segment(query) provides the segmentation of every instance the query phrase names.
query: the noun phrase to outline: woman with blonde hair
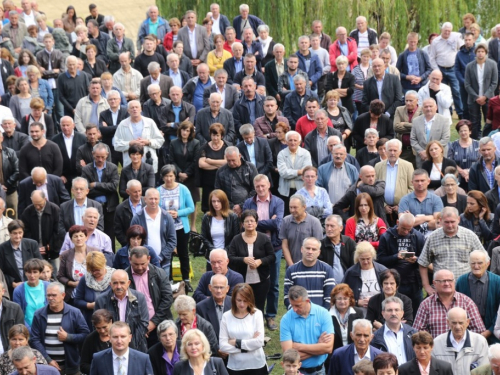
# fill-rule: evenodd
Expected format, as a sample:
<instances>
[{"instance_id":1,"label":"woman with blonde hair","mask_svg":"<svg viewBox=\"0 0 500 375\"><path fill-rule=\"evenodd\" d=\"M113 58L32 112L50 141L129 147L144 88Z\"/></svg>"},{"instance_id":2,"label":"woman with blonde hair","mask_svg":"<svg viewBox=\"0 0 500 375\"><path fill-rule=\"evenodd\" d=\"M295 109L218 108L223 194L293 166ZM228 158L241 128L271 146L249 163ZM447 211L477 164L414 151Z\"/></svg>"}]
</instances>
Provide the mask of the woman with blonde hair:
<instances>
[{"instance_id":1,"label":"woman with blonde hair","mask_svg":"<svg viewBox=\"0 0 500 375\"><path fill-rule=\"evenodd\" d=\"M54 124L51 116L45 112L45 104L42 98L38 97L33 97L30 102L30 106L31 112L27 115L22 118L20 122L21 125L20 130L22 133L29 134L29 125L34 122L39 122L42 124L45 131L45 136L47 139L51 139L55 133L54 128Z\"/></svg>"},{"instance_id":2,"label":"woman with blonde hair","mask_svg":"<svg viewBox=\"0 0 500 375\"><path fill-rule=\"evenodd\" d=\"M41 74L39 69L37 65L29 65L26 70L26 76L27 76L31 94L33 98L41 98L45 104L45 108L44 113L51 115L54 103L54 98L52 90L47 80L41 79Z\"/></svg>"}]
</instances>

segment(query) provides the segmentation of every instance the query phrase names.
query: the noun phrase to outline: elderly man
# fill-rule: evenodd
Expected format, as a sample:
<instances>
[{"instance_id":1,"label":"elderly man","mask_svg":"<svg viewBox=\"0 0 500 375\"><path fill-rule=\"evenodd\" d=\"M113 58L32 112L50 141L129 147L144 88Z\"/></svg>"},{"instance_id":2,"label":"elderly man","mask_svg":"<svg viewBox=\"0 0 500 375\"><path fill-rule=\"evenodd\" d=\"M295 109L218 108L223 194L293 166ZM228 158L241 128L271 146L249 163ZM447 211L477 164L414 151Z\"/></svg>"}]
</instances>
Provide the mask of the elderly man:
<instances>
[{"instance_id":1,"label":"elderly man","mask_svg":"<svg viewBox=\"0 0 500 375\"><path fill-rule=\"evenodd\" d=\"M16 121L10 112L10 115L3 116L1 125L3 132L3 137L2 146L7 147L15 151L16 155L19 157L20 150L27 144L30 143L30 139L28 135L16 130Z\"/></svg>"},{"instance_id":2,"label":"elderly man","mask_svg":"<svg viewBox=\"0 0 500 375\"><path fill-rule=\"evenodd\" d=\"M242 93L241 97L234 105L232 109L233 118L234 118L235 131L239 134L240 127L244 124L249 124L253 125L256 119L264 115L264 111L263 106L265 97L257 93L256 88L256 84L253 78L248 76L243 78L241 85Z\"/></svg>"},{"instance_id":3,"label":"elderly man","mask_svg":"<svg viewBox=\"0 0 500 375\"><path fill-rule=\"evenodd\" d=\"M181 88L189 81L190 77L188 73L184 71L179 68L180 62L179 56L175 53L170 53L167 57L167 64L168 68L163 74L170 77L172 80L173 87L174 86Z\"/></svg>"},{"instance_id":4,"label":"elderly man","mask_svg":"<svg viewBox=\"0 0 500 375\"><path fill-rule=\"evenodd\" d=\"M46 173L48 172L42 167L36 167L31 170L31 176L26 178L19 183L19 197L18 212L20 216L28 204L31 194L35 190L43 190L48 200L58 205L70 200L71 198L64 186L61 179L57 176Z\"/></svg>"},{"instance_id":5,"label":"elderly man","mask_svg":"<svg viewBox=\"0 0 500 375\"><path fill-rule=\"evenodd\" d=\"M479 152L481 156L478 161L473 164L469 170L469 180L468 184L469 190L478 190L485 193L494 188L496 184L494 176L495 174L495 168L500 165L500 160L495 154L496 148L493 139L489 137L482 137L479 142Z\"/></svg>"},{"instance_id":6,"label":"elderly man","mask_svg":"<svg viewBox=\"0 0 500 375\"><path fill-rule=\"evenodd\" d=\"M164 144L164 138L153 120L141 115L141 106L139 100L131 100L128 104L129 117L121 122L118 126L114 138L114 142L115 150L123 153L123 165L124 167L132 163L128 154L128 150L131 145L137 144L143 146L145 155L143 162L145 161L145 158L151 158L153 161L153 166L155 173L158 171L158 163L157 150Z\"/></svg>"},{"instance_id":7,"label":"elderly man","mask_svg":"<svg viewBox=\"0 0 500 375\"><path fill-rule=\"evenodd\" d=\"M226 28L230 26L230 22L226 16L220 13L220 8L219 4L213 2L210 6L210 11L212 15L211 19L213 23L212 26L212 30L213 34L217 35L218 34L224 35L226 30Z\"/></svg>"},{"instance_id":8,"label":"elderly man","mask_svg":"<svg viewBox=\"0 0 500 375\"><path fill-rule=\"evenodd\" d=\"M346 163L347 152L345 146L341 144L337 144L331 148L332 160L321 165L318 170L318 178L317 185L326 189L329 195L331 202L335 205L344 195L346 191L358 181L359 173L355 166L347 162Z\"/></svg>"},{"instance_id":9,"label":"elderly man","mask_svg":"<svg viewBox=\"0 0 500 375\"><path fill-rule=\"evenodd\" d=\"M332 40L330 36L327 34L323 32L323 25L321 20L315 19L317 20L312 21L311 28L312 33L318 35L320 38L320 44L321 48L323 48L327 51L328 51L331 44L332 44Z\"/></svg>"},{"instance_id":10,"label":"elderly man","mask_svg":"<svg viewBox=\"0 0 500 375\"><path fill-rule=\"evenodd\" d=\"M387 156L387 161L381 161L375 165L375 171L377 180L385 181L384 202L385 202L384 209L390 224L394 225L398 217L399 203L402 197L413 191L413 186L411 181L414 169L411 163L400 158L402 151L402 142L397 139L392 139L385 144L385 148Z\"/></svg>"},{"instance_id":11,"label":"elderly man","mask_svg":"<svg viewBox=\"0 0 500 375\"><path fill-rule=\"evenodd\" d=\"M149 317L148 305L145 296L140 292L130 288L131 281L129 280L129 276L125 270L115 270L112 275L110 284L111 290L102 293L95 299L95 310L104 309L112 314L114 322L120 321L128 323L133 338L130 346L144 353L147 351L146 334L148 333Z\"/></svg>"},{"instance_id":12,"label":"elderly man","mask_svg":"<svg viewBox=\"0 0 500 375\"><path fill-rule=\"evenodd\" d=\"M248 53L244 55L243 63L244 63L243 69L234 75L232 82L233 86L239 91L243 89L243 80L247 77L252 77L256 85L256 89L257 93L261 95L265 95L265 78L263 74L259 71L257 64L256 56L252 53Z\"/></svg>"},{"instance_id":13,"label":"elderly man","mask_svg":"<svg viewBox=\"0 0 500 375\"><path fill-rule=\"evenodd\" d=\"M380 350L394 354L397 358L399 364L403 364L410 361L415 358L415 353L412 346L411 336L417 331L402 321L404 314L404 306L403 302L400 298L393 296L385 299L382 303L382 316L384 317L385 323L382 327L375 331L371 345Z\"/></svg>"},{"instance_id":14,"label":"elderly man","mask_svg":"<svg viewBox=\"0 0 500 375\"><path fill-rule=\"evenodd\" d=\"M126 191L128 198L124 199L123 202L118 205L115 212L114 223L114 230L117 240L122 246L126 246L128 243L126 233L130 226L131 221L134 215L141 211L145 206L145 202L142 194L143 190L142 185L139 180L132 179L127 182L126 187Z\"/></svg>"},{"instance_id":15,"label":"elderly man","mask_svg":"<svg viewBox=\"0 0 500 375\"><path fill-rule=\"evenodd\" d=\"M361 360L366 359L372 362L378 354L382 353L381 351L370 344L373 338L372 327L371 322L365 319L358 319L353 321L352 326L352 332L348 333L352 339L353 343L342 347L336 350L331 357L328 375L354 375L352 368L353 365Z\"/></svg>"},{"instance_id":16,"label":"elderly man","mask_svg":"<svg viewBox=\"0 0 500 375\"><path fill-rule=\"evenodd\" d=\"M46 290L46 296L48 305L36 311L34 315L31 330L31 346L42 354L49 365L54 367L63 374L75 374L79 373L80 363L80 348L90 331L84 318L80 310L64 302L65 292L65 286L58 282L54 282L49 284Z\"/></svg>"},{"instance_id":17,"label":"elderly man","mask_svg":"<svg viewBox=\"0 0 500 375\"><path fill-rule=\"evenodd\" d=\"M222 99L221 94L217 93L211 93L209 100L209 107L201 109L196 115L195 127L196 129L196 137L202 145L211 140L211 138L209 130L211 125L215 123L219 123L223 125L225 130L224 139L229 145L236 143L236 135L235 131L233 113L226 109L221 107Z\"/></svg>"},{"instance_id":18,"label":"elderly man","mask_svg":"<svg viewBox=\"0 0 500 375\"><path fill-rule=\"evenodd\" d=\"M196 70L198 75L190 79L185 85L182 90L185 97L184 99L196 107L196 111L200 111L203 107L203 95L205 90L215 83L215 80L209 74L209 69L208 64L202 63L197 66Z\"/></svg>"},{"instance_id":19,"label":"elderly man","mask_svg":"<svg viewBox=\"0 0 500 375\"><path fill-rule=\"evenodd\" d=\"M373 77L369 78L364 82L362 104L363 112L368 112L370 104L374 99L379 99L384 102L386 114L393 120L395 114L396 108L402 105L402 89L399 77L385 72L385 62L380 58L372 60Z\"/></svg>"},{"instance_id":20,"label":"elderly man","mask_svg":"<svg viewBox=\"0 0 500 375\"><path fill-rule=\"evenodd\" d=\"M310 97L305 104L306 114L297 120L295 130L300 134L302 139L305 140L306 136L312 131L317 128L317 125L315 116L316 112L318 112L320 108L319 100L315 97ZM324 112L323 115L326 115L326 119L322 122L325 132L327 125L333 128L333 126L327 112ZM342 135L338 130L334 135ZM326 139L322 142L326 145ZM323 117L322 115L320 121Z\"/></svg>"},{"instance_id":21,"label":"elderly man","mask_svg":"<svg viewBox=\"0 0 500 375\"><path fill-rule=\"evenodd\" d=\"M255 192L253 184L253 179L258 173L257 169L255 165L243 159L238 148L233 145L225 149L225 157L227 164L218 169L215 180L215 189L221 189L227 193L230 206L236 214L241 215L243 205L247 198L254 196Z\"/></svg>"},{"instance_id":22,"label":"elderly man","mask_svg":"<svg viewBox=\"0 0 500 375\"><path fill-rule=\"evenodd\" d=\"M423 52L418 46L419 36L416 32L410 32L407 36L407 49L399 55L396 66L400 73L402 88L405 93L410 90L418 91L422 86L426 84L428 78L432 70L427 53Z\"/></svg>"},{"instance_id":23,"label":"elderly man","mask_svg":"<svg viewBox=\"0 0 500 375\"><path fill-rule=\"evenodd\" d=\"M452 120L451 114L449 109L453 101L452 93L450 87L442 82L443 78L443 75L439 69L435 69L437 70L433 70L429 77L429 82L424 86L419 89L418 94L418 103L421 107L426 99L430 98L434 99L437 103L437 112L441 115L445 117L449 120L449 124L451 124Z\"/></svg>"},{"instance_id":24,"label":"elderly man","mask_svg":"<svg viewBox=\"0 0 500 375\"><path fill-rule=\"evenodd\" d=\"M137 55L134 61L134 68L138 71L145 77L149 74L148 67L151 62L155 62L159 64L161 71L166 72L166 67L165 58L161 53L156 52L157 44L156 38L152 35L148 35L144 38L143 45L143 52Z\"/></svg>"},{"instance_id":25,"label":"elderly man","mask_svg":"<svg viewBox=\"0 0 500 375\"><path fill-rule=\"evenodd\" d=\"M8 38L11 40L16 53L20 52L22 47L24 38L28 35L27 26L24 22L20 22L19 18L20 16L18 12L14 10L10 10L8 14L9 23L3 27L2 34L2 38Z\"/></svg>"},{"instance_id":26,"label":"elderly man","mask_svg":"<svg viewBox=\"0 0 500 375\"><path fill-rule=\"evenodd\" d=\"M500 374L500 344L497 343L489 346L488 351L488 358L489 362L486 364L476 368L469 373L472 375L496 375Z\"/></svg>"},{"instance_id":27,"label":"elderly man","mask_svg":"<svg viewBox=\"0 0 500 375\"><path fill-rule=\"evenodd\" d=\"M413 124L410 135L410 142L413 150L416 155L416 162L417 168L421 168L423 161L427 160L426 149L427 143L432 140L439 141L444 148L444 153L447 154L448 144L450 137L450 119L442 115L437 113L437 106L436 101L432 98L427 98L422 102L423 111L423 115L413 119L412 124Z\"/></svg>"},{"instance_id":28,"label":"elderly man","mask_svg":"<svg viewBox=\"0 0 500 375\"><path fill-rule=\"evenodd\" d=\"M77 58L74 56L68 56L66 59L66 72L59 75L57 81L57 86L59 95L59 99L62 103L64 107L64 115L69 116L73 118L75 115L77 103L88 94L88 90L90 79L88 75L83 73L77 69Z\"/></svg>"},{"instance_id":29,"label":"elderly man","mask_svg":"<svg viewBox=\"0 0 500 375\"><path fill-rule=\"evenodd\" d=\"M77 103L74 114L76 130L81 133L85 133L85 126L90 123L93 124L98 124L100 113L109 108L109 105L107 101L101 94L102 89L100 79L94 79L90 82L89 89L89 95L82 98Z\"/></svg>"},{"instance_id":30,"label":"elderly man","mask_svg":"<svg viewBox=\"0 0 500 375\"><path fill-rule=\"evenodd\" d=\"M264 110L264 116L256 118L253 125L255 129L255 135L258 137L270 139L277 137L275 131L278 122L283 122L288 125L288 120L286 117L278 115L279 114L278 107L278 103L276 99L271 96L267 96L264 100L263 106Z\"/></svg>"},{"instance_id":31,"label":"elderly man","mask_svg":"<svg viewBox=\"0 0 500 375\"><path fill-rule=\"evenodd\" d=\"M284 303L287 310L291 307L288 293L291 287L298 285L304 287L307 291L311 302L328 310L330 307L330 294L336 282L334 276L332 267L323 261L318 261L321 248L321 242L317 239L313 237L304 238L301 248L302 259L288 268L287 267L284 282Z\"/></svg>"},{"instance_id":32,"label":"elderly man","mask_svg":"<svg viewBox=\"0 0 500 375\"><path fill-rule=\"evenodd\" d=\"M12 373L16 375L26 374L26 373L34 375L58 375L61 373L54 367L49 365L37 364L37 358L32 349L28 346L24 346L16 348L12 352L12 362L17 371Z\"/></svg>"},{"instance_id":33,"label":"elderly man","mask_svg":"<svg viewBox=\"0 0 500 375\"><path fill-rule=\"evenodd\" d=\"M254 15L249 14L249 6L246 4L241 4L239 7L239 11L240 15L235 17L233 20L233 27L236 32L236 38L242 39L242 34L244 30L247 26L251 27L256 38L259 35L257 30L258 26L265 24L261 19Z\"/></svg>"},{"instance_id":34,"label":"elderly man","mask_svg":"<svg viewBox=\"0 0 500 375\"><path fill-rule=\"evenodd\" d=\"M387 222L386 212L384 206L384 198L386 182L387 181L376 179L375 169L372 166L366 165L360 168L359 180L345 191L342 197L333 204L333 213L340 215L346 220L355 214L355 204L356 196L360 193L365 193L369 194L373 202L375 215Z\"/></svg>"},{"instance_id":35,"label":"elderly man","mask_svg":"<svg viewBox=\"0 0 500 375\"><path fill-rule=\"evenodd\" d=\"M144 117L152 119L158 128L159 129L164 123L164 119L161 114L164 113L164 109L172 102L168 99L162 96L162 92L159 85L154 83L149 85L146 90L149 97L149 99L142 104L142 108Z\"/></svg>"},{"instance_id":36,"label":"elderly man","mask_svg":"<svg viewBox=\"0 0 500 375\"><path fill-rule=\"evenodd\" d=\"M123 24L119 23L115 23L113 27L113 32L114 36L108 41L106 53L110 61L109 65L109 69L110 73L114 74L119 70L121 65L120 58L121 54L128 52L131 59L135 58L135 47L133 42L131 39L124 36L125 28Z\"/></svg>"},{"instance_id":37,"label":"elderly man","mask_svg":"<svg viewBox=\"0 0 500 375\"><path fill-rule=\"evenodd\" d=\"M332 320L327 311L321 307L311 302L306 289L298 285L291 287L288 294L292 308L284 315L280 323L280 336L281 348L283 352L289 349L296 349L300 354L303 359L301 364L300 373L307 374L313 374L324 373L324 363L328 355L333 349L334 333Z\"/></svg>"},{"instance_id":38,"label":"elderly man","mask_svg":"<svg viewBox=\"0 0 500 375\"><path fill-rule=\"evenodd\" d=\"M447 323L450 330L437 336L434 341L434 346L432 354L435 358L446 361L452 365L453 373L459 375L466 375L470 374L470 370L488 363L488 344L486 339L481 335L477 333L469 331L468 328L470 321L466 311L460 307L454 307L447 312Z\"/></svg>"},{"instance_id":39,"label":"elderly man","mask_svg":"<svg viewBox=\"0 0 500 375\"><path fill-rule=\"evenodd\" d=\"M242 40L241 42L243 46L244 50L244 55L252 54L255 58L255 65L256 71L260 72L262 68L261 62L264 57L262 49L262 44L257 38L256 40L254 35L253 30L250 26L244 28L242 35Z\"/></svg>"},{"instance_id":40,"label":"elderly man","mask_svg":"<svg viewBox=\"0 0 500 375\"><path fill-rule=\"evenodd\" d=\"M220 93L222 101L221 103L221 107L226 109L231 110L235 104L238 100L238 91L233 85L227 84L228 74L224 69L217 69L214 74L215 83L205 90L203 94L203 107L207 107L209 104L209 98L212 93Z\"/></svg>"},{"instance_id":41,"label":"elderly man","mask_svg":"<svg viewBox=\"0 0 500 375\"><path fill-rule=\"evenodd\" d=\"M441 34L433 40L428 50L429 54L430 65L434 70L438 69L442 72L443 80L451 89L456 113L461 118L463 114L459 83L454 70L456 55L460 48L464 43L460 33L452 32L453 26L450 22L444 22L441 27Z\"/></svg>"},{"instance_id":42,"label":"elderly man","mask_svg":"<svg viewBox=\"0 0 500 375\"><path fill-rule=\"evenodd\" d=\"M118 88L119 90L123 92L128 102L129 101L139 99L140 95L140 85L143 75L136 69L132 68L131 63L131 56L130 52L124 52L119 55L119 63L121 67L113 75L113 86Z\"/></svg>"},{"instance_id":43,"label":"elderly man","mask_svg":"<svg viewBox=\"0 0 500 375\"><path fill-rule=\"evenodd\" d=\"M356 28L350 32L350 37L354 39L356 42L358 50L358 57L360 57L360 54L363 49L367 48L372 45L378 44L377 33L374 29L368 27L366 17L362 16L358 16L356 19Z\"/></svg>"},{"instance_id":44,"label":"elderly man","mask_svg":"<svg viewBox=\"0 0 500 375\"><path fill-rule=\"evenodd\" d=\"M323 166L322 165L332 161L333 159L333 153L335 146L339 145L343 146L342 141L341 142L342 137L336 136L330 136L327 141L327 145L329 152L329 154L319 162L319 166ZM354 166L359 173L360 167L360 166L356 158L350 154L346 153L345 161L350 164ZM346 151L347 153L347 148Z\"/></svg>"},{"instance_id":45,"label":"elderly man","mask_svg":"<svg viewBox=\"0 0 500 375\"><path fill-rule=\"evenodd\" d=\"M402 142L402 148L401 159L405 160L413 164L413 167L416 168L415 156L411 146L410 135L412 127L412 120L422 115L422 107L418 105L418 93L413 90L407 90L405 94L405 105L396 108L394 119L394 125L395 137Z\"/></svg>"},{"instance_id":46,"label":"elderly man","mask_svg":"<svg viewBox=\"0 0 500 375\"><path fill-rule=\"evenodd\" d=\"M177 244L176 233L173 219L167 211L159 207L160 197L159 191L153 188L149 188L146 192L145 197L145 205L142 210L137 212L133 217L130 225L140 225L147 231L147 238L145 243L154 249L160 259L160 264L168 276L170 274L171 260L172 254ZM187 282L186 288L191 286Z\"/></svg>"},{"instance_id":47,"label":"elderly man","mask_svg":"<svg viewBox=\"0 0 500 375\"><path fill-rule=\"evenodd\" d=\"M306 103L308 102L309 98L313 97L317 99L317 95L313 93L310 89L306 88L306 79L301 75L298 74L293 77L293 81L295 88L293 91L286 95L284 102L283 111L283 115L287 118L292 129L295 129L296 124L299 119L306 114Z\"/></svg>"},{"instance_id":48,"label":"elderly man","mask_svg":"<svg viewBox=\"0 0 500 375\"><path fill-rule=\"evenodd\" d=\"M156 328L161 322L167 319L172 319L170 308L173 302L172 290L169 282L169 278L163 269L150 263L151 258L148 249L142 246L131 248L129 255L130 266L126 270L130 283L130 288L142 293L145 297L149 315L149 321L147 329L148 346L150 347L155 344L158 340Z\"/></svg>"},{"instance_id":49,"label":"elderly man","mask_svg":"<svg viewBox=\"0 0 500 375\"><path fill-rule=\"evenodd\" d=\"M164 38L167 33L171 31L169 24L166 20L159 15L159 10L157 6L152 5L149 8L147 13L148 17L140 25L137 37L137 50L140 50L146 37L147 36L152 34L156 36L155 45L159 43L163 42Z\"/></svg>"},{"instance_id":50,"label":"elderly man","mask_svg":"<svg viewBox=\"0 0 500 375\"><path fill-rule=\"evenodd\" d=\"M275 58L269 61L264 67L265 71L264 73L265 77L267 95L274 97L278 102L283 101L278 91L278 79L285 71L286 61L284 58L285 53L285 49L284 45L280 43L276 43L273 47L273 53Z\"/></svg>"},{"instance_id":51,"label":"elderly man","mask_svg":"<svg viewBox=\"0 0 500 375\"><path fill-rule=\"evenodd\" d=\"M488 329L482 333L484 337L491 343L497 342L497 338L494 335L494 331L497 320L497 311L500 304L500 297L497 291L500 287L500 277L492 272L487 271L490 264L490 258L487 252L483 249L479 249L472 251L469 255L469 261L471 272L463 275L458 278L456 286L456 290L471 298L477 306L482 319Z\"/></svg>"},{"instance_id":52,"label":"elderly man","mask_svg":"<svg viewBox=\"0 0 500 375\"><path fill-rule=\"evenodd\" d=\"M96 39L99 43L99 54L103 60L107 63L108 61L106 54L106 50L108 41L109 41L110 37L107 33L101 32L99 28L99 22L94 19L89 19L86 23L88 31L89 38Z\"/></svg>"},{"instance_id":53,"label":"elderly man","mask_svg":"<svg viewBox=\"0 0 500 375\"><path fill-rule=\"evenodd\" d=\"M473 125L472 137L475 139L482 133L481 128L481 113L486 120L486 114L488 110L488 102L495 94L498 84L498 72L496 62L487 58L488 49L485 44L478 44L475 49L476 59L466 66L464 85L468 94L467 103L463 105L468 105L470 114L470 118ZM491 124L486 123L484 130L484 135L488 136L492 129Z\"/></svg>"},{"instance_id":54,"label":"elderly man","mask_svg":"<svg viewBox=\"0 0 500 375\"><path fill-rule=\"evenodd\" d=\"M339 26L336 30L336 35L337 39L329 47L329 55L330 59L331 71L333 72L337 71L336 58L342 55L347 57L348 61L347 70L351 72L358 63L358 48L355 38L348 37L346 27Z\"/></svg>"},{"instance_id":55,"label":"elderly man","mask_svg":"<svg viewBox=\"0 0 500 375\"><path fill-rule=\"evenodd\" d=\"M250 124L245 124L240 127L240 134L243 139L243 142L238 143L237 147L245 160L251 162L256 167L259 174L270 176L270 172L273 167L272 153L268 142L264 139L255 137L255 128Z\"/></svg>"},{"instance_id":56,"label":"elderly man","mask_svg":"<svg viewBox=\"0 0 500 375\"><path fill-rule=\"evenodd\" d=\"M235 41L237 42L232 43L231 50L233 57L225 61L222 68L228 72L228 80L227 80L229 84L233 84L234 79L236 75L244 69L243 58L243 45L239 41ZM230 33L229 29L226 31L226 35L229 31Z\"/></svg>"},{"instance_id":57,"label":"elderly man","mask_svg":"<svg viewBox=\"0 0 500 375\"><path fill-rule=\"evenodd\" d=\"M93 162L93 156L92 152L95 145L100 142L101 136L98 126L94 123L90 123L85 126L85 133L87 142L81 146L77 150L76 161L78 174L81 174L82 167ZM107 161L111 162L111 155L108 155Z\"/></svg>"},{"instance_id":58,"label":"elderly man","mask_svg":"<svg viewBox=\"0 0 500 375\"><path fill-rule=\"evenodd\" d=\"M285 216L280 230L279 237L282 241L283 256L288 267L302 259L301 249L304 240L309 237L322 238L323 232L320 221L315 217L306 212L306 204L305 199L302 195L296 194L289 198L289 209L290 215Z\"/></svg>"},{"instance_id":59,"label":"elderly man","mask_svg":"<svg viewBox=\"0 0 500 375\"><path fill-rule=\"evenodd\" d=\"M486 329L476 305L469 297L455 290L455 278L453 272L442 268L441 270L434 272L434 285L435 289L421 304L417 312L412 326L418 331L424 330L428 332L435 338L447 331L446 313L453 307L461 307L466 311L471 324L471 330L477 333L484 333Z\"/></svg>"},{"instance_id":60,"label":"elderly man","mask_svg":"<svg viewBox=\"0 0 500 375\"><path fill-rule=\"evenodd\" d=\"M210 50L210 42L205 27L196 24L197 16L195 12L189 9L185 14L185 18L187 25L181 28L178 33L177 39L183 42L184 46L184 54L190 59L193 66L198 67L201 63L206 62L207 55Z\"/></svg>"},{"instance_id":61,"label":"elderly man","mask_svg":"<svg viewBox=\"0 0 500 375\"><path fill-rule=\"evenodd\" d=\"M164 74L161 74L162 72L159 62L151 61L147 66L147 72L150 74L146 76L140 81L140 101L142 105L149 99L148 85L155 84L159 85L161 92L161 97L165 98L169 98L169 92L170 88L174 86L172 78Z\"/></svg>"}]
</instances>

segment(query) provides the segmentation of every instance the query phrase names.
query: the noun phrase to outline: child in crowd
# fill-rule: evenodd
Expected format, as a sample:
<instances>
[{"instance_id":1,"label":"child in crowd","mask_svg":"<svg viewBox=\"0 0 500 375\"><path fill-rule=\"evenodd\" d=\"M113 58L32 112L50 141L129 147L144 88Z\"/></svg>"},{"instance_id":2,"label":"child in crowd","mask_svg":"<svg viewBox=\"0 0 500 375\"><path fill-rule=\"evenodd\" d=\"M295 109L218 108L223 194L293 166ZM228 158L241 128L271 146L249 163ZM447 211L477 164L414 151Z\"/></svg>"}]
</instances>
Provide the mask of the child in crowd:
<instances>
[{"instance_id":1,"label":"child in crowd","mask_svg":"<svg viewBox=\"0 0 500 375\"><path fill-rule=\"evenodd\" d=\"M281 364L284 370L284 375L301 375L299 370L301 366L300 356L299 352L295 349L289 349L284 352L283 357Z\"/></svg>"},{"instance_id":2,"label":"child in crowd","mask_svg":"<svg viewBox=\"0 0 500 375\"><path fill-rule=\"evenodd\" d=\"M46 261L48 260L43 260L44 268L41 274L40 275L40 279L47 282L53 282L55 281L53 277L53 271L54 271L53 267L50 262Z\"/></svg>"},{"instance_id":3,"label":"child in crowd","mask_svg":"<svg viewBox=\"0 0 500 375\"><path fill-rule=\"evenodd\" d=\"M363 359L357 363L352 367L353 373L356 375L375 375L375 373L374 369L372 365L372 362L367 359Z\"/></svg>"}]
</instances>

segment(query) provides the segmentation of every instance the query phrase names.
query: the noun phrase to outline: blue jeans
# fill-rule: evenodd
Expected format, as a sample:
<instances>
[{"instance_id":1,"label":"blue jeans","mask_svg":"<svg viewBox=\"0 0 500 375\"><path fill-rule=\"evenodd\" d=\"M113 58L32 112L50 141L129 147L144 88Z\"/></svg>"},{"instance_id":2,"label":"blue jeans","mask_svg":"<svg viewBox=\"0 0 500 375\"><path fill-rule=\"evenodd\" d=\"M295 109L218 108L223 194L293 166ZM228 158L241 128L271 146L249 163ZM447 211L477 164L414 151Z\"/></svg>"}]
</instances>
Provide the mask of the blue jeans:
<instances>
[{"instance_id":1,"label":"blue jeans","mask_svg":"<svg viewBox=\"0 0 500 375\"><path fill-rule=\"evenodd\" d=\"M275 252L276 258L274 268L272 265L270 268L270 283L269 290L267 294L266 310L265 315L266 318L272 318L276 317L278 309L279 291L279 279L282 253L281 249Z\"/></svg>"},{"instance_id":2,"label":"blue jeans","mask_svg":"<svg viewBox=\"0 0 500 375\"><path fill-rule=\"evenodd\" d=\"M320 370L311 372L305 371L308 369L301 368L300 371L302 374L313 375L325 375L325 368L323 365L322 368Z\"/></svg>"},{"instance_id":3,"label":"blue jeans","mask_svg":"<svg viewBox=\"0 0 500 375\"><path fill-rule=\"evenodd\" d=\"M171 263L169 260L169 262L162 265L161 266L162 268L166 273L168 279L171 280L172 278L170 273L171 269Z\"/></svg>"},{"instance_id":4,"label":"blue jeans","mask_svg":"<svg viewBox=\"0 0 500 375\"><path fill-rule=\"evenodd\" d=\"M439 67L439 68L443 75L443 80L442 82L450 86L452 92L455 109L458 116L462 117L463 113L463 108L461 99L460 95L460 91L459 82L455 75L454 68L445 68Z\"/></svg>"}]
</instances>

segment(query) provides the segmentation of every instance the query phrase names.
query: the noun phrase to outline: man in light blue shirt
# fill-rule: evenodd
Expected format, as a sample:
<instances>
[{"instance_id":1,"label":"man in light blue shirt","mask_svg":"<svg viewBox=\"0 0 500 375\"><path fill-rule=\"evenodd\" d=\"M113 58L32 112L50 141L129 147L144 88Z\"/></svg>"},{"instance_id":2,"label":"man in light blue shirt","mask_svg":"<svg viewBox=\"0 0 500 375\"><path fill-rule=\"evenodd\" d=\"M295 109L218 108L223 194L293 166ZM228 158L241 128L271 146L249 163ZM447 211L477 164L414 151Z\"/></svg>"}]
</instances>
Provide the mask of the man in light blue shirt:
<instances>
[{"instance_id":1,"label":"man in light blue shirt","mask_svg":"<svg viewBox=\"0 0 500 375\"><path fill-rule=\"evenodd\" d=\"M182 75L180 70L178 69L179 65L179 59L178 55L174 53L170 53L167 57L167 64L169 68L169 74L170 78L172 78L174 85L175 86L182 88L184 83L182 79Z\"/></svg>"}]
</instances>

